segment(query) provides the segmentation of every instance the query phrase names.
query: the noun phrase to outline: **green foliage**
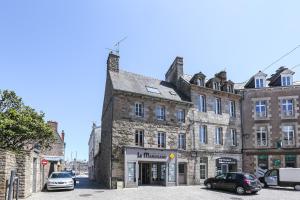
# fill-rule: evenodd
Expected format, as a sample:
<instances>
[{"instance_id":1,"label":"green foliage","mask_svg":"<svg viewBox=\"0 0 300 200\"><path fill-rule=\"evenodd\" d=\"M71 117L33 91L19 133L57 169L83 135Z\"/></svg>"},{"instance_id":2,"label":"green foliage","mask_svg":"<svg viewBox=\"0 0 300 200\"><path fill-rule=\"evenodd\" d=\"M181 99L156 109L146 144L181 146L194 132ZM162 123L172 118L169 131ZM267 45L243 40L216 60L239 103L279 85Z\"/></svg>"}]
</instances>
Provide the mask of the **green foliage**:
<instances>
[{"instance_id":1,"label":"green foliage","mask_svg":"<svg viewBox=\"0 0 300 200\"><path fill-rule=\"evenodd\" d=\"M40 114L33 109L28 106L25 106L21 98L16 95L15 92L5 90L0 92L0 148L9 150L18 151L22 150L26 147L32 149L35 144L43 148L48 148L54 140L54 133L50 126L44 122L44 113L40 112Z\"/></svg>"}]
</instances>

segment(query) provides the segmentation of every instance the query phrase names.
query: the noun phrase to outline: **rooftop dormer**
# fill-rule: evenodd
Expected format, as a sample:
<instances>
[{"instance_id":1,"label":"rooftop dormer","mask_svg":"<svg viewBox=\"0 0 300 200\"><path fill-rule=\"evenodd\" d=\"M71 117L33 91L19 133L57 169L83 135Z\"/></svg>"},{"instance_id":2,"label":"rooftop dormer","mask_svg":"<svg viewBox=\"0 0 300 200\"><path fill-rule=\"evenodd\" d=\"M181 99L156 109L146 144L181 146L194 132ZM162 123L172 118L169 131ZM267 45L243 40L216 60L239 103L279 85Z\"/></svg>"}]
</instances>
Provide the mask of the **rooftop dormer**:
<instances>
[{"instance_id":1,"label":"rooftop dormer","mask_svg":"<svg viewBox=\"0 0 300 200\"><path fill-rule=\"evenodd\" d=\"M200 86L204 87L205 85L205 80L206 76L201 72L200 72L196 74L195 74L190 81L190 83Z\"/></svg>"},{"instance_id":2,"label":"rooftop dormer","mask_svg":"<svg viewBox=\"0 0 300 200\"><path fill-rule=\"evenodd\" d=\"M209 80L206 84L206 87L212 88L212 89L221 91L221 82L219 78L215 77L210 79Z\"/></svg>"},{"instance_id":3,"label":"rooftop dormer","mask_svg":"<svg viewBox=\"0 0 300 200\"><path fill-rule=\"evenodd\" d=\"M230 93L234 93L234 83L230 80L226 81L225 81L222 86L222 91L225 91Z\"/></svg>"},{"instance_id":4,"label":"rooftop dormer","mask_svg":"<svg viewBox=\"0 0 300 200\"><path fill-rule=\"evenodd\" d=\"M260 71L252 77L250 79L245 85L245 88L262 88L266 87L266 77L268 75Z\"/></svg>"},{"instance_id":5,"label":"rooftop dormer","mask_svg":"<svg viewBox=\"0 0 300 200\"><path fill-rule=\"evenodd\" d=\"M282 66L277 71L276 69L276 73L271 75L271 76L268 80L270 81L269 85L270 87L275 86L289 86L293 85L293 78L294 72L287 68Z\"/></svg>"}]
</instances>

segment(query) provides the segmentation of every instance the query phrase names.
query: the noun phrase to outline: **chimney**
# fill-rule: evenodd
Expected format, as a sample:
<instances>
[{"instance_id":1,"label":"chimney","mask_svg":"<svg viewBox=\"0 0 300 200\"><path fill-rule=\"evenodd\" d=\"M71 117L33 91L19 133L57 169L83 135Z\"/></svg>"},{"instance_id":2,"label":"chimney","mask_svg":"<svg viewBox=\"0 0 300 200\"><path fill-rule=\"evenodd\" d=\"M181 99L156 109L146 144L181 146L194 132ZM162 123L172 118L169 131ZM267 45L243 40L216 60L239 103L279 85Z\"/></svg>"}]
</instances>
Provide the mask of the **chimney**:
<instances>
[{"instance_id":1,"label":"chimney","mask_svg":"<svg viewBox=\"0 0 300 200\"><path fill-rule=\"evenodd\" d=\"M179 80L180 76L183 76L183 58L177 56L173 62L165 75L165 79L166 81L174 84L175 85L177 85L177 81Z\"/></svg>"},{"instance_id":2,"label":"chimney","mask_svg":"<svg viewBox=\"0 0 300 200\"><path fill-rule=\"evenodd\" d=\"M54 132L55 131L57 134L58 130L58 123L54 121L47 121L47 124L50 125Z\"/></svg>"},{"instance_id":3,"label":"chimney","mask_svg":"<svg viewBox=\"0 0 300 200\"><path fill-rule=\"evenodd\" d=\"M112 52L110 52L107 60L107 70L118 72L119 72L119 56L115 54Z\"/></svg>"},{"instance_id":4,"label":"chimney","mask_svg":"<svg viewBox=\"0 0 300 200\"><path fill-rule=\"evenodd\" d=\"M215 78L216 77L220 79L222 83L226 81L227 79L227 75L226 71L220 71L219 73L215 74Z\"/></svg>"},{"instance_id":5,"label":"chimney","mask_svg":"<svg viewBox=\"0 0 300 200\"><path fill-rule=\"evenodd\" d=\"M64 130L62 130L61 137L62 141L64 142L65 135Z\"/></svg>"}]
</instances>

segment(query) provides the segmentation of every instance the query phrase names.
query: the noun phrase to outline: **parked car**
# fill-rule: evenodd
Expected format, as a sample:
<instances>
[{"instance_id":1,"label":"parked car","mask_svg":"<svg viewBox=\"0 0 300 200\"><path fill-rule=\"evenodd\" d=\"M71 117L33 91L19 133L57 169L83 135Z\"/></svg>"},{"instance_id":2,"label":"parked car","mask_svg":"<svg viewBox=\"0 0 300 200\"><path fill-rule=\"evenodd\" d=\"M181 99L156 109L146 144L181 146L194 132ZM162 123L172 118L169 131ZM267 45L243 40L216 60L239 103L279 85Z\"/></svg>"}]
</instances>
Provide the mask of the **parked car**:
<instances>
[{"instance_id":1,"label":"parked car","mask_svg":"<svg viewBox=\"0 0 300 200\"><path fill-rule=\"evenodd\" d=\"M261 185L258 179L254 176L250 174L246 173L237 172L234 172L230 173L225 173L217 176L213 178L209 178L204 181L204 185L209 189L221 189L226 190L233 191L239 194L249 193L253 193L254 194L261 190Z\"/></svg>"},{"instance_id":2,"label":"parked car","mask_svg":"<svg viewBox=\"0 0 300 200\"><path fill-rule=\"evenodd\" d=\"M48 179L47 184L47 190L59 190L63 189L74 190L74 181L69 173L65 172L53 172Z\"/></svg>"},{"instance_id":3,"label":"parked car","mask_svg":"<svg viewBox=\"0 0 300 200\"><path fill-rule=\"evenodd\" d=\"M280 169L275 169L269 170L265 173L264 177L260 177L259 179L262 184L264 187L273 186L290 187L294 187L295 190L300 190L300 168L278 168Z\"/></svg>"}]
</instances>

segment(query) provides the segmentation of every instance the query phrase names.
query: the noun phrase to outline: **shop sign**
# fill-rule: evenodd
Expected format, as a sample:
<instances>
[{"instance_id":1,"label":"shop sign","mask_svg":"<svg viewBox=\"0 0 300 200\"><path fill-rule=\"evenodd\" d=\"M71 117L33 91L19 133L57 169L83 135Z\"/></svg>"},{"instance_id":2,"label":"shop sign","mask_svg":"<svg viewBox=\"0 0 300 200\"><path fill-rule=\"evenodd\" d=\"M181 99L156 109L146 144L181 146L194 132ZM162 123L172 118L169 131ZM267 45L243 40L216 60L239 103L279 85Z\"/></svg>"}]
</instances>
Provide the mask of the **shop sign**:
<instances>
[{"instance_id":1,"label":"shop sign","mask_svg":"<svg viewBox=\"0 0 300 200\"><path fill-rule=\"evenodd\" d=\"M225 157L217 159L217 164L237 164L237 163L236 159Z\"/></svg>"},{"instance_id":2,"label":"shop sign","mask_svg":"<svg viewBox=\"0 0 300 200\"><path fill-rule=\"evenodd\" d=\"M143 153L137 152L137 158L151 158L162 159L166 159L167 157L166 155L162 154L157 154L146 152Z\"/></svg>"},{"instance_id":3,"label":"shop sign","mask_svg":"<svg viewBox=\"0 0 300 200\"><path fill-rule=\"evenodd\" d=\"M281 165L281 160L277 159L273 161L275 166L278 167Z\"/></svg>"},{"instance_id":4,"label":"shop sign","mask_svg":"<svg viewBox=\"0 0 300 200\"><path fill-rule=\"evenodd\" d=\"M170 159L174 159L175 158L175 154L173 153L172 152L169 156Z\"/></svg>"}]
</instances>

